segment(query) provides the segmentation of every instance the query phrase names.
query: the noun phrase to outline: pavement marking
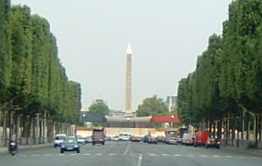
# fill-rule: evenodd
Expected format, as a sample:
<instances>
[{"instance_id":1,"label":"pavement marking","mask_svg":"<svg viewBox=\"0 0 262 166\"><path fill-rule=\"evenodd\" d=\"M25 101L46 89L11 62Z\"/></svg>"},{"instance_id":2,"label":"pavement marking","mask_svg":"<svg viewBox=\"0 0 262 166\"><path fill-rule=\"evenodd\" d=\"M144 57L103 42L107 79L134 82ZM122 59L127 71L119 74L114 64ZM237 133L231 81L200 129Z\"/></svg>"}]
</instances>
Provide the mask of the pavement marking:
<instances>
[{"instance_id":1,"label":"pavement marking","mask_svg":"<svg viewBox=\"0 0 262 166\"><path fill-rule=\"evenodd\" d=\"M116 156L118 154L114 153L110 153L107 155L112 156Z\"/></svg>"},{"instance_id":2,"label":"pavement marking","mask_svg":"<svg viewBox=\"0 0 262 166\"><path fill-rule=\"evenodd\" d=\"M98 156L102 156L102 153L97 153L94 155Z\"/></svg>"},{"instance_id":3,"label":"pavement marking","mask_svg":"<svg viewBox=\"0 0 262 166\"><path fill-rule=\"evenodd\" d=\"M69 154L72 156L76 156L78 154Z\"/></svg>"},{"instance_id":4,"label":"pavement marking","mask_svg":"<svg viewBox=\"0 0 262 166\"><path fill-rule=\"evenodd\" d=\"M161 154L161 156L165 156L163 157L169 156L169 154Z\"/></svg>"},{"instance_id":5,"label":"pavement marking","mask_svg":"<svg viewBox=\"0 0 262 166\"><path fill-rule=\"evenodd\" d=\"M179 157L183 155L180 154L175 154L172 156Z\"/></svg>"},{"instance_id":6,"label":"pavement marking","mask_svg":"<svg viewBox=\"0 0 262 166\"><path fill-rule=\"evenodd\" d=\"M222 156L216 155L212 155L213 158L220 158Z\"/></svg>"},{"instance_id":7,"label":"pavement marking","mask_svg":"<svg viewBox=\"0 0 262 166\"><path fill-rule=\"evenodd\" d=\"M130 146L129 142L128 145L127 145L123 154L126 155L127 155L128 152L130 147Z\"/></svg>"},{"instance_id":8,"label":"pavement marking","mask_svg":"<svg viewBox=\"0 0 262 166\"><path fill-rule=\"evenodd\" d=\"M158 155L154 153L150 153L147 155L152 156L156 156Z\"/></svg>"},{"instance_id":9,"label":"pavement marking","mask_svg":"<svg viewBox=\"0 0 262 166\"><path fill-rule=\"evenodd\" d=\"M138 159L137 166L142 166L143 155L140 153Z\"/></svg>"},{"instance_id":10,"label":"pavement marking","mask_svg":"<svg viewBox=\"0 0 262 166\"><path fill-rule=\"evenodd\" d=\"M227 156L224 157L226 158L232 158L232 156L231 155L227 155Z\"/></svg>"},{"instance_id":11,"label":"pavement marking","mask_svg":"<svg viewBox=\"0 0 262 166\"><path fill-rule=\"evenodd\" d=\"M201 155L199 156L203 158L208 158L208 155L203 154Z\"/></svg>"},{"instance_id":12,"label":"pavement marking","mask_svg":"<svg viewBox=\"0 0 262 166\"><path fill-rule=\"evenodd\" d=\"M44 154L44 156L48 157L52 155L50 154Z\"/></svg>"},{"instance_id":13,"label":"pavement marking","mask_svg":"<svg viewBox=\"0 0 262 166\"><path fill-rule=\"evenodd\" d=\"M88 153L84 153L86 154L81 154L85 156L90 156L92 154Z\"/></svg>"},{"instance_id":14,"label":"pavement marking","mask_svg":"<svg viewBox=\"0 0 262 166\"><path fill-rule=\"evenodd\" d=\"M187 157L194 158L196 156L193 154L190 154L186 155Z\"/></svg>"}]
</instances>

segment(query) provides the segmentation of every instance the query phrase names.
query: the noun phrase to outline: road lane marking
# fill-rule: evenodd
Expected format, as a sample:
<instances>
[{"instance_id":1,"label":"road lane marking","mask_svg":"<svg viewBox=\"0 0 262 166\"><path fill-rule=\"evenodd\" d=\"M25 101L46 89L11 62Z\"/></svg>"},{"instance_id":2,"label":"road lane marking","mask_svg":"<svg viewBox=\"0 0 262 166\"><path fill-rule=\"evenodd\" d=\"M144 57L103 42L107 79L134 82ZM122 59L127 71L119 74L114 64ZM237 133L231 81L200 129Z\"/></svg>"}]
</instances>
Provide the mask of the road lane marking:
<instances>
[{"instance_id":1,"label":"road lane marking","mask_svg":"<svg viewBox=\"0 0 262 166\"><path fill-rule=\"evenodd\" d=\"M88 153L86 153L82 155L86 156L90 156L92 154Z\"/></svg>"},{"instance_id":2,"label":"road lane marking","mask_svg":"<svg viewBox=\"0 0 262 166\"><path fill-rule=\"evenodd\" d=\"M130 146L129 142L128 145L127 145L123 154L126 155L127 155L128 152L130 147Z\"/></svg>"},{"instance_id":3,"label":"road lane marking","mask_svg":"<svg viewBox=\"0 0 262 166\"><path fill-rule=\"evenodd\" d=\"M190 154L188 154L187 157L194 158L195 156L196 155Z\"/></svg>"},{"instance_id":4,"label":"road lane marking","mask_svg":"<svg viewBox=\"0 0 262 166\"><path fill-rule=\"evenodd\" d=\"M205 158L209 157L208 156L208 155L203 154L201 155L200 156L200 157Z\"/></svg>"},{"instance_id":5,"label":"road lane marking","mask_svg":"<svg viewBox=\"0 0 262 166\"><path fill-rule=\"evenodd\" d=\"M226 158L232 158L232 156L228 155L226 156L224 157Z\"/></svg>"},{"instance_id":6,"label":"road lane marking","mask_svg":"<svg viewBox=\"0 0 262 166\"><path fill-rule=\"evenodd\" d=\"M214 155L211 157L216 158L220 158L220 156L218 155Z\"/></svg>"},{"instance_id":7,"label":"road lane marking","mask_svg":"<svg viewBox=\"0 0 262 166\"><path fill-rule=\"evenodd\" d=\"M165 156L163 157L169 156L169 154L161 154L161 156Z\"/></svg>"},{"instance_id":8,"label":"road lane marking","mask_svg":"<svg viewBox=\"0 0 262 166\"><path fill-rule=\"evenodd\" d=\"M179 157L182 155L180 154L175 154L172 156Z\"/></svg>"},{"instance_id":9,"label":"road lane marking","mask_svg":"<svg viewBox=\"0 0 262 166\"><path fill-rule=\"evenodd\" d=\"M158 155L154 153L150 153L147 155L152 156L156 156Z\"/></svg>"},{"instance_id":10,"label":"road lane marking","mask_svg":"<svg viewBox=\"0 0 262 166\"><path fill-rule=\"evenodd\" d=\"M102 153L97 153L94 155L98 156L102 156Z\"/></svg>"},{"instance_id":11,"label":"road lane marking","mask_svg":"<svg viewBox=\"0 0 262 166\"><path fill-rule=\"evenodd\" d=\"M116 156L118 154L114 153L110 153L107 155L112 156Z\"/></svg>"},{"instance_id":12,"label":"road lane marking","mask_svg":"<svg viewBox=\"0 0 262 166\"><path fill-rule=\"evenodd\" d=\"M137 166L142 166L143 155L140 153L138 159Z\"/></svg>"}]
</instances>

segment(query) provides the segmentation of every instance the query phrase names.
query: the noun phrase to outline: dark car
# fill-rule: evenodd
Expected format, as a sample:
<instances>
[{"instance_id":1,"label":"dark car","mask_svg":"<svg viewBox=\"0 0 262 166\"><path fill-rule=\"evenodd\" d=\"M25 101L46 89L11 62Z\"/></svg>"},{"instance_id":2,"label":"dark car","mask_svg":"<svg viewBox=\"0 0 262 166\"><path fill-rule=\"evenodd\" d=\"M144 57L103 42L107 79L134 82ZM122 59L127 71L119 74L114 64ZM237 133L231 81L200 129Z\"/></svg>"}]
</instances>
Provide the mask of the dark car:
<instances>
[{"instance_id":1,"label":"dark car","mask_svg":"<svg viewBox=\"0 0 262 166\"><path fill-rule=\"evenodd\" d=\"M221 145L220 139L211 137L209 137L207 141L205 146L207 147L205 148L214 147L218 149L220 148L220 143Z\"/></svg>"},{"instance_id":2,"label":"dark car","mask_svg":"<svg viewBox=\"0 0 262 166\"><path fill-rule=\"evenodd\" d=\"M67 137L63 143L61 145L60 149L60 153L64 153L66 151L77 151L75 152L80 153L80 147L77 141L77 138L72 136L73 137Z\"/></svg>"},{"instance_id":3,"label":"dark car","mask_svg":"<svg viewBox=\"0 0 262 166\"><path fill-rule=\"evenodd\" d=\"M104 145L105 143L105 136L104 129L93 129L92 138L92 143L93 145L97 144L101 144Z\"/></svg>"}]
</instances>

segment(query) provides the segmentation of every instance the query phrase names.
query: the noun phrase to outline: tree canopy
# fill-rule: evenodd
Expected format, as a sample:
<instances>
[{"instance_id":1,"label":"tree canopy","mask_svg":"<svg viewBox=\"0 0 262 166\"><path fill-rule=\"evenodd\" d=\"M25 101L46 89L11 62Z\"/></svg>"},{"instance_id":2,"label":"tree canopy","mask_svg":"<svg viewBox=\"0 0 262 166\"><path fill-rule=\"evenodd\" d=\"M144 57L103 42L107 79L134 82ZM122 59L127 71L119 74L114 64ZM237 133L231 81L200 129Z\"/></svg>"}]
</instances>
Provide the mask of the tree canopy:
<instances>
[{"instance_id":1,"label":"tree canopy","mask_svg":"<svg viewBox=\"0 0 262 166\"><path fill-rule=\"evenodd\" d=\"M143 100L143 103L138 106L137 115L138 116L144 116L161 115L165 115L169 113L167 105L161 99L156 96L152 96L154 97L147 98Z\"/></svg>"}]
</instances>

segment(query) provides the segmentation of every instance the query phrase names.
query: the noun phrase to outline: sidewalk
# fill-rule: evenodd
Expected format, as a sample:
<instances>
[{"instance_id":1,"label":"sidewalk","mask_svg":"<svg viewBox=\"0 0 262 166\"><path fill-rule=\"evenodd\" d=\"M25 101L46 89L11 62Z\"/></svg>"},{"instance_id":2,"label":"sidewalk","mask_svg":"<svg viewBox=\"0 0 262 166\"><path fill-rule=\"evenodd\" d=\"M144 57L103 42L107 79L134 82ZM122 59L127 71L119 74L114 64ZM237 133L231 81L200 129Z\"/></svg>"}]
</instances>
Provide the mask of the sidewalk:
<instances>
[{"instance_id":1,"label":"sidewalk","mask_svg":"<svg viewBox=\"0 0 262 166\"><path fill-rule=\"evenodd\" d=\"M36 145L19 145L18 149L19 147L19 150L21 150L34 149L48 147L52 145L50 144L40 144ZM4 147L0 146L0 154L7 153L8 151L7 147Z\"/></svg>"}]
</instances>

